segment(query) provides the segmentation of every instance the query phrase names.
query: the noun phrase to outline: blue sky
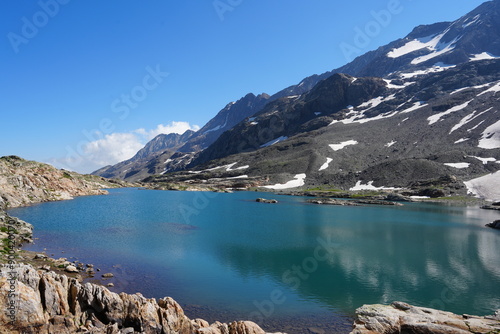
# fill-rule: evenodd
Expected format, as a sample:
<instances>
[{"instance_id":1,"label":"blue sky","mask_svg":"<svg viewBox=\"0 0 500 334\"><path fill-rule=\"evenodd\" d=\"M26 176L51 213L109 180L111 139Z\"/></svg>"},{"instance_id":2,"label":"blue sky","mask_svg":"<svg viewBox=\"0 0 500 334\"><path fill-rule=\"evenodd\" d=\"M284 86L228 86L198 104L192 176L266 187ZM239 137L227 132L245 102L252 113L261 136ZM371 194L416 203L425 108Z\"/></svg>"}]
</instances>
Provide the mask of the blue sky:
<instances>
[{"instance_id":1,"label":"blue sky","mask_svg":"<svg viewBox=\"0 0 500 334\"><path fill-rule=\"evenodd\" d=\"M1 127L0 156L14 154L28 159L51 163L57 167L85 172L129 158L157 133L180 132L201 127L229 102L237 100L250 92L272 94L310 75L331 70L349 62L341 45L355 46L356 32L371 26L378 28L358 50L360 54L405 36L417 25L457 19L485 1L375 0L358 0L347 2L324 0L305 1L263 0L134 1L128 0L50 0L30 1L6 0L1 3L0 17Z\"/></svg>"}]
</instances>

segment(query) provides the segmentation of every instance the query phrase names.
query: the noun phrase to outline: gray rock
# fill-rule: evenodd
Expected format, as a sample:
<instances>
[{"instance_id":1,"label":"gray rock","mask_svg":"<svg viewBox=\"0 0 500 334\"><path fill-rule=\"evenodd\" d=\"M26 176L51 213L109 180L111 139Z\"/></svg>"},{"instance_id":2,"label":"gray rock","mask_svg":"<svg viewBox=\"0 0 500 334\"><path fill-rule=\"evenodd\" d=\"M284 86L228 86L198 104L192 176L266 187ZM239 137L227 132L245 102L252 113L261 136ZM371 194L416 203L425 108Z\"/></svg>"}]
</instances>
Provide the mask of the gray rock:
<instances>
[{"instance_id":1,"label":"gray rock","mask_svg":"<svg viewBox=\"0 0 500 334\"><path fill-rule=\"evenodd\" d=\"M361 205L357 203L356 202L347 200L343 200L327 198L323 198L319 199L315 199L306 201L309 203L323 205L331 205L350 206L357 206Z\"/></svg>"},{"instance_id":2,"label":"gray rock","mask_svg":"<svg viewBox=\"0 0 500 334\"><path fill-rule=\"evenodd\" d=\"M500 220L497 220L491 223L487 224L486 225L486 226L494 229L500 229Z\"/></svg>"},{"instance_id":3,"label":"gray rock","mask_svg":"<svg viewBox=\"0 0 500 334\"><path fill-rule=\"evenodd\" d=\"M356 319L351 334L375 334L398 333L438 334L447 334L494 333L500 330L500 320L489 317L464 316L442 311L426 308L412 306L406 303L399 302L395 302L391 305L365 305L356 310Z\"/></svg>"},{"instance_id":4,"label":"gray rock","mask_svg":"<svg viewBox=\"0 0 500 334\"><path fill-rule=\"evenodd\" d=\"M400 194L394 193L390 193L392 194L388 194L385 198L385 200L389 201L400 202L409 202L412 200L408 197Z\"/></svg>"},{"instance_id":5,"label":"gray rock","mask_svg":"<svg viewBox=\"0 0 500 334\"><path fill-rule=\"evenodd\" d=\"M278 202L278 201L274 199L269 199L260 198L256 199L256 202L262 203L273 204L277 204Z\"/></svg>"},{"instance_id":6,"label":"gray rock","mask_svg":"<svg viewBox=\"0 0 500 334\"><path fill-rule=\"evenodd\" d=\"M102 274L102 277L105 278L110 278L114 277L114 274L110 273L109 273Z\"/></svg>"},{"instance_id":7,"label":"gray rock","mask_svg":"<svg viewBox=\"0 0 500 334\"><path fill-rule=\"evenodd\" d=\"M79 271L76 267L72 265L68 265L67 267L66 265L65 271L69 273L78 273Z\"/></svg>"}]
</instances>

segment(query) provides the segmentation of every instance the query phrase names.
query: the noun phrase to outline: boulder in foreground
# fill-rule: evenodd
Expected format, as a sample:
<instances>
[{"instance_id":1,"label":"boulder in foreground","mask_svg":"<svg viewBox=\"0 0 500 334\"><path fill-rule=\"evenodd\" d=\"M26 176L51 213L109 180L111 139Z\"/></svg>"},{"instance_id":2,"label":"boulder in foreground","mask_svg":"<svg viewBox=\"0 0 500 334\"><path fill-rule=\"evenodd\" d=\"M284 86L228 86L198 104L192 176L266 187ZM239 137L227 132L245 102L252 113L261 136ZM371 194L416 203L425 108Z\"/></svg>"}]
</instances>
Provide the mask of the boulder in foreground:
<instances>
[{"instance_id":1,"label":"boulder in foreground","mask_svg":"<svg viewBox=\"0 0 500 334\"><path fill-rule=\"evenodd\" d=\"M458 315L448 312L440 311L432 309L412 306L408 304L400 302L395 302L390 305L365 305L356 310L356 320L354 324L354 328L351 334L395 334L399 333L412 334L467 334L474 333L478 334L495 333L500 333L500 310L493 316L482 317L465 315Z\"/></svg>"}]
</instances>

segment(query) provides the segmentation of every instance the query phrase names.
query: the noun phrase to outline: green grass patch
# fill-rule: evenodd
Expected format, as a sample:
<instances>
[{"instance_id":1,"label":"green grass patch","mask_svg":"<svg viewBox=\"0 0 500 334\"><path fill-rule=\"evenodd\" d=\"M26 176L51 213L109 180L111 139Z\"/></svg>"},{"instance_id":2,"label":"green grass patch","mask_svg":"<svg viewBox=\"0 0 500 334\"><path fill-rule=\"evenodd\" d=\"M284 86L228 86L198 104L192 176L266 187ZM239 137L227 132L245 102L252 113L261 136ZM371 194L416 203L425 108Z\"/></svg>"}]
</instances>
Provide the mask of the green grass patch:
<instances>
[{"instance_id":1,"label":"green grass patch","mask_svg":"<svg viewBox=\"0 0 500 334\"><path fill-rule=\"evenodd\" d=\"M317 192L343 192L343 190L336 188L331 187L327 187L319 186L320 187L310 188L304 191Z\"/></svg>"}]
</instances>

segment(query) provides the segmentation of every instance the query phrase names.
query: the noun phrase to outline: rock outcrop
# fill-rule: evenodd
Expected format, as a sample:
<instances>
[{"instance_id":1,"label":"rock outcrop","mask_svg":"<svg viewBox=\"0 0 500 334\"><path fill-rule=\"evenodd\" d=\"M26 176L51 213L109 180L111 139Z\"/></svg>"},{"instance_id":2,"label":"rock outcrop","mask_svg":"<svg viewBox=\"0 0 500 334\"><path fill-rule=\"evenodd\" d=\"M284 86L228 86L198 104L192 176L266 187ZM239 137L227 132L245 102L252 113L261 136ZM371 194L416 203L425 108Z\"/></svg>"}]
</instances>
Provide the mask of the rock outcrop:
<instances>
[{"instance_id":1,"label":"rock outcrop","mask_svg":"<svg viewBox=\"0 0 500 334\"><path fill-rule=\"evenodd\" d=\"M52 166L37 162L25 160L16 156L0 157L0 209L10 208L28 205L35 203L71 199L77 196L90 195L98 195L108 193L102 188L112 188L125 185L125 182L107 180L101 177L89 175L82 175L72 172L63 170L59 170Z\"/></svg>"},{"instance_id":2,"label":"rock outcrop","mask_svg":"<svg viewBox=\"0 0 500 334\"><path fill-rule=\"evenodd\" d=\"M491 223L486 224L487 227L490 227L494 229L500 229L500 220L497 220Z\"/></svg>"},{"instance_id":3,"label":"rock outcrop","mask_svg":"<svg viewBox=\"0 0 500 334\"><path fill-rule=\"evenodd\" d=\"M217 322L212 324L200 319L190 320L178 303L169 297L157 300L145 298L140 294L113 293L103 286L90 283L81 284L78 280L51 272L38 271L28 264L17 264L13 265L1 265L0 272L0 334L31 333L90 333L94 334L105 333L121 334L130 333L186 334L266 334L256 323L245 321L233 322L228 324Z\"/></svg>"},{"instance_id":4,"label":"rock outcrop","mask_svg":"<svg viewBox=\"0 0 500 334\"><path fill-rule=\"evenodd\" d=\"M351 334L394 334L398 333L413 334L441 334L500 333L500 310L498 310L494 316L488 317L481 317L466 315L457 315L452 313L426 308L412 306L408 304L400 302L395 302L391 305L365 305L356 310L357 318L354 324L354 328Z\"/></svg>"},{"instance_id":5,"label":"rock outcrop","mask_svg":"<svg viewBox=\"0 0 500 334\"><path fill-rule=\"evenodd\" d=\"M262 198L258 198L257 197L256 202L261 203L272 204L276 204L279 202L275 199L268 199Z\"/></svg>"}]
</instances>

